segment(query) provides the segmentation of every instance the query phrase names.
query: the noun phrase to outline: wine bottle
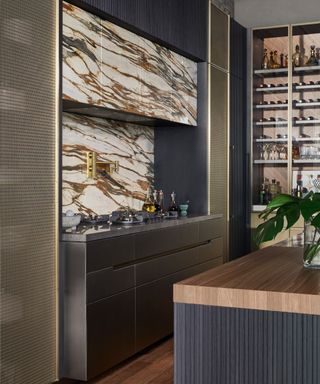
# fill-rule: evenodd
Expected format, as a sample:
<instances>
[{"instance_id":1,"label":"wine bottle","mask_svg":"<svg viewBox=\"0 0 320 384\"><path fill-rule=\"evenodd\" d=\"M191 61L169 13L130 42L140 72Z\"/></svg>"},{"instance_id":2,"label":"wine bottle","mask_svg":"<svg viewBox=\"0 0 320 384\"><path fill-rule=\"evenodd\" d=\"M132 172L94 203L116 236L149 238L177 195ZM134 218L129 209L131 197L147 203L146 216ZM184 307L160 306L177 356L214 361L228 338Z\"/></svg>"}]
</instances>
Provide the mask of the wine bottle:
<instances>
[{"instance_id":1,"label":"wine bottle","mask_svg":"<svg viewBox=\"0 0 320 384\"><path fill-rule=\"evenodd\" d=\"M169 216L174 217L178 217L178 207L175 201L176 196L175 192L172 192L171 195L171 201L168 209L169 215Z\"/></svg>"},{"instance_id":2,"label":"wine bottle","mask_svg":"<svg viewBox=\"0 0 320 384\"><path fill-rule=\"evenodd\" d=\"M155 209L155 205L151 198L151 194L150 187L148 187L147 192L146 199L143 205L142 210L147 212L150 213L154 213L156 208Z\"/></svg>"},{"instance_id":3,"label":"wine bottle","mask_svg":"<svg viewBox=\"0 0 320 384\"><path fill-rule=\"evenodd\" d=\"M266 204L266 192L265 185L266 184L262 183L259 194L259 203L262 205Z\"/></svg>"},{"instance_id":4,"label":"wine bottle","mask_svg":"<svg viewBox=\"0 0 320 384\"><path fill-rule=\"evenodd\" d=\"M153 202L155 206L155 211L156 213L160 213L161 212L161 208L159 202L158 194L157 190L154 190L153 195Z\"/></svg>"},{"instance_id":5,"label":"wine bottle","mask_svg":"<svg viewBox=\"0 0 320 384\"><path fill-rule=\"evenodd\" d=\"M163 213L164 213L164 194L162 190L160 190L159 193L159 200L160 212Z\"/></svg>"},{"instance_id":6,"label":"wine bottle","mask_svg":"<svg viewBox=\"0 0 320 384\"><path fill-rule=\"evenodd\" d=\"M275 50L273 56L273 68L275 69L280 68L280 63L279 61L278 54L277 50Z\"/></svg>"},{"instance_id":7,"label":"wine bottle","mask_svg":"<svg viewBox=\"0 0 320 384\"><path fill-rule=\"evenodd\" d=\"M295 53L292 56L292 62L294 67L298 67L301 66L301 61L302 61L300 52L300 48L299 45L296 45L295 49Z\"/></svg>"},{"instance_id":8,"label":"wine bottle","mask_svg":"<svg viewBox=\"0 0 320 384\"><path fill-rule=\"evenodd\" d=\"M270 68L268 56L267 49L264 49L264 54L263 56L261 68L264 69L268 69Z\"/></svg>"},{"instance_id":9,"label":"wine bottle","mask_svg":"<svg viewBox=\"0 0 320 384\"><path fill-rule=\"evenodd\" d=\"M315 45L311 45L310 50L311 48L310 56L307 62L307 65L311 66L315 66L318 65L318 61L316 57Z\"/></svg>"}]
</instances>

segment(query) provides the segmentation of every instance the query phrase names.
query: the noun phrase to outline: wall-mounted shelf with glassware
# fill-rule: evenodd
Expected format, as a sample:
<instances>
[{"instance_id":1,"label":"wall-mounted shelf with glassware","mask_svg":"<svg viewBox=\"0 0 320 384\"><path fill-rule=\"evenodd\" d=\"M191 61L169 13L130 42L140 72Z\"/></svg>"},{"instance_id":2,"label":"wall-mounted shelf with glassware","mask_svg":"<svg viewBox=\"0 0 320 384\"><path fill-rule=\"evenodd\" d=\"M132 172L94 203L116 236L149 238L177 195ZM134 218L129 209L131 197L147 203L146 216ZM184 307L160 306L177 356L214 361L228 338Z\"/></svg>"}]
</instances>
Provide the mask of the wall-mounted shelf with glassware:
<instances>
[{"instance_id":1,"label":"wall-mounted shelf with glassware","mask_svg":"<svg viewBox=\"0 0 320 384\"><path fill-rule=\"evenodd\" d=\"M252 42L252 106L251 110L252 124L251 132L252 144L252 194L251 207L263 207L278 193L295 193L298 182L304 192L311 189L320 192L320 184L309 183L309 178L320 176L320 23L299 25L290 25L258 29L253 29Z\"/></svg>"}]
</instances>

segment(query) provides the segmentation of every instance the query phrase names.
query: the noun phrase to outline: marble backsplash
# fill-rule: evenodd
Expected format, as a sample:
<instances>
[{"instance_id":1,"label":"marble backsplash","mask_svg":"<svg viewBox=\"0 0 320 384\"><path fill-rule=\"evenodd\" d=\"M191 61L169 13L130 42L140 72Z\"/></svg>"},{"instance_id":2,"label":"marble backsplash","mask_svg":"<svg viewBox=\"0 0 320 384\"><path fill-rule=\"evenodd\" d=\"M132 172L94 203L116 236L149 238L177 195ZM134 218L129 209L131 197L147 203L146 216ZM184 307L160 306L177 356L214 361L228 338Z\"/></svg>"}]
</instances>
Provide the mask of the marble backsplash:
<instances>
[{"instance_id":1,"label":"marble backsplash","mask_svg":"<svg viewBox=\"0 0 320 384\"><path fill-rule=\"evenodd\" d=\"M85 214L105 214L117 209L128 206L135 209L141 209L145 198L148 186L154 183L154 132L152 128L138 125L68 113L63 113L63 122L63 213L69 209ZM97 161L119 161L119 171L106 175L98 174L96 179L87 179L86 166L87 151L93 151L97 153Z\"/></svg>"},{"instance_id":2,"label":"marble backsplash","mask_svg":"<svg viewBox=\"0 0 320 384\"><path fill-rule=\"evenodd\" d=\"M162 119L195 126L197 122L197 63L178 54L158 44L154 43L108 21L104 20L64 1L63 6L63 95L65 99L71 100L150 117Z\"/></svg>"}]
</instances>

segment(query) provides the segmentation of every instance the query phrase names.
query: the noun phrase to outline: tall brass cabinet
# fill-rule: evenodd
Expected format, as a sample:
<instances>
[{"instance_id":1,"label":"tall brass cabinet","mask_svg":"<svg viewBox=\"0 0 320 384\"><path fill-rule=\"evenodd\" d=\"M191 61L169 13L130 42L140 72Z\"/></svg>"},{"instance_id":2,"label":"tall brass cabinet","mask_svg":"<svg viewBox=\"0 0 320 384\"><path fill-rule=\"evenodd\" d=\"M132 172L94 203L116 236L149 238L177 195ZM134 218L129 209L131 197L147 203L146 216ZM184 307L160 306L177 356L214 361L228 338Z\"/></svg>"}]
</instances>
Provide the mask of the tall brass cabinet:
<instances>
[{"instance_id":1,"label":"tall brass cabinet","mask_svg":"<svg viewBox=\"0 0 320 384\"><path fill-rule=\"evenodd\" d=\"M227 259L227 241L228 233L227 228L228 206L228 115L228 93L229 71L229 16L224 13L210 2L209 41L209 62L208 66L209 80L209 106L208 155L208 179L209 213L222 213L224 222L224 259Z\"/></svg>"},{"instance_id":2,"label":"tall brass cabinet","mask_svg":"<svg viewBox=\"0 0 320 384\"><path fill-rule=\"evenodd\" d=\"M56 317L57 313L56 308L57 196L56 184L57 178L57 98L57 71L58 1L52 0L37 1L1 0L0 5L0 274L0 380L1 384L42 384L51 383L57 379Z\"/></svg>"}]
</instances>

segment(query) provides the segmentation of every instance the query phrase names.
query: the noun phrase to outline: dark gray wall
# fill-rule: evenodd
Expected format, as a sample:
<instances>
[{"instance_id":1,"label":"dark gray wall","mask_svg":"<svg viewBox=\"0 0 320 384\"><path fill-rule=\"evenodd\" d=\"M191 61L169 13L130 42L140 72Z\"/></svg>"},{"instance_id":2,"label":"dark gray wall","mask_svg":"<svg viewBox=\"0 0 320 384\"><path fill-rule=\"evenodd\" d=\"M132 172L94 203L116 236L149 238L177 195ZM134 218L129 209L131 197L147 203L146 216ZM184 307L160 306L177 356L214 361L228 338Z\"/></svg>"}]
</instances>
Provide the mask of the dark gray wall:
<instances>
[{"instance_id":1,"label":"dark gray wall","mask_svg":"<svg viewBox=\"0 0 320 384\"><path fill-rule=\"evenodd\" d=\"M166 197L165 204L168 204L169 195L174 190L177 194L177 202L180 203L190 200L189 213L206 214L208 210L208 201L207 186L208 182L207 167L207 127L208 123L207 119L208 101L208 67L206 63L198 63L198 123L197 127L189 127L185 126L177 127L160 127L155 129L155 188L164 190Z\"/></svg>"},{"instance_id":2,"label":"dark gray wall","mask_svg":"<svg viewBox=\"0 0 320 384\"><path fill-rule=\"evenodd\" d=\"M246 27L257 27L279 25L291 23L302 23L315 21L319 21L319 0L309 0L305 1L297 0L267 0L263 1L251 0L235 0L235 18L238 22Z\"/></svg>"},{"instance_id":3,"label":"dark gray wall","mask_svg":"<svg viewBox=\"0 0 320 384\"><path fill-rule=\"evenodd\" d=\"M208 5L207 0L102 0L71 0L70 2L85 8L87 6L94 13L102 12L130 25L130 29L136 28L141 31L170 47L200 61L206 60L207 56L207 34L208 12Z\"/></svg>"}]
</instances>

